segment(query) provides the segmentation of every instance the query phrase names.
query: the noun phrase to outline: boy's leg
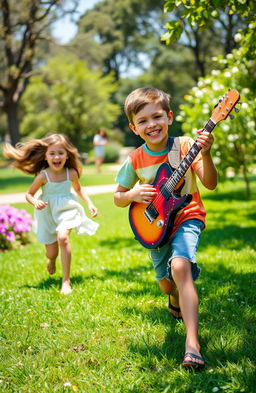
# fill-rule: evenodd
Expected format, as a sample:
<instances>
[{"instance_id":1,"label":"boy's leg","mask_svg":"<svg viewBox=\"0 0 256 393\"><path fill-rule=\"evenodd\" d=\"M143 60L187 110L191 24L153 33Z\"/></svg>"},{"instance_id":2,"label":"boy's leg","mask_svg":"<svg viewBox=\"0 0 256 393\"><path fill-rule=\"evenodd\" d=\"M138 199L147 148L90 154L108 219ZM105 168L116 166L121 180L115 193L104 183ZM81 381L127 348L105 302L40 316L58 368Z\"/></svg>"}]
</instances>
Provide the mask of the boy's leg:
<instances>
[{"instance_id":1,"label":"boy's leg","mask_svg":"<svg viewBox=\"0 0 256 393\"><path fill-rule=\"evenodd\" d=\"M169 295L169 310L172 315L177 319L182 319L182 317L179 304L179 295L175 282L166 278L163 279L158 281L159 282L159 286L162 292L168 295Z\"/></svg>"},{"instance_id":2,"label":"boy's leg","mask_svg":"<svg viewBox=\"0 0 256 393\"><path fill-rule=\"evenodd\" d=\"M190 262L186 259L181 257L177 257L172 259L171 264L171 271L173 279L175 282L179 295L179 303L181 310L183 319L186 329L186 334L185 353L190 353L190 355L187 355L184 360L196 363L203 366L204 362L203 359L199 359L195 357L191 356L193 354L200 357L200 346L198 336L198 297L196 289L193 280L191 270L191 266Z\"/></svg>"},{"instance_id":3,"label":"boy's leg","mask_svg":"<svg viewBox=\"0 0 256 393\"><path fill-rule=\"evenodd\" d=\"M66 230L60 230L57 235L59 247L60 247L61 255L61 259L63 271L63 275L61 293L64 294L68 294L72 291L70 283L70 276L71 254L71 250L69 238L70 230L68 229Z\"/></svg>"},{"instance_id":4,"label":"boy's leg","mask_svg":"<svg viewBox=\"0 0 256 393\"><path fill-rule=\"evenodd\" d=\"M47 270L49 273L50 274L54 274L56 270L56 259L58 255L58 244L59 243L55 242L54 243L46 245L45 244L46 251L46 255L48 259L47 262Z\"/></svg>"}]
</instances>

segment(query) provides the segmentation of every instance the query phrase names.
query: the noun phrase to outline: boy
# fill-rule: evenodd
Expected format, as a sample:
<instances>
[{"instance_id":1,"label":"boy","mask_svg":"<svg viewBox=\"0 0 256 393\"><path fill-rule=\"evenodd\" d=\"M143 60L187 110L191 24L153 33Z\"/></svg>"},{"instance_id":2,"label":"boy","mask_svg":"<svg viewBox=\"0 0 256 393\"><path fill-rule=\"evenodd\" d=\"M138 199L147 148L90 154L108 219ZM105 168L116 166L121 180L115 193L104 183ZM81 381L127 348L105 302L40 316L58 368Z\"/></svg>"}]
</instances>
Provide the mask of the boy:
<instances>
[{"instance_id":1,"label":"boy","mask_svg":"<svg viewBox=\"0 0 256 393\"><path fill-rule=\"evenodd\" d=\"M200 347L198 337L198 298L194 280L198 277L200 270L196 263L195 256L201 231L204 227L206 213L202 203L195 179L195 173L206 188L213 190L217 184L217 171L213 163L210 152L214 137L210 133L199 130L197 141L202 149L197 156L186 173L185 185L182 191L192 194L192 201L176 215L173 229L167 244L160 248L149 250L161 291L169 296L169 310L176 319L183 319L186 329L185 353L182 365L186 367L200 368L204 367L204 360L200 353ZM145 141L143 145L131 153L116 176L118 185L114 195L115 204L120 207L128 206L133 201L146 204L150 203L156 194L156 189L151 184L155 177L158 168L164 162L168 162L168 127L173 121L173 114L169 106L170 96L164 92L155 88L139 88L129 94L125 102L125 110L131 130ZM180 137L180 159L184 157L194 142L190 137ZM134 187L138 180L139 186Z\"/></svg>"}]
</instances>

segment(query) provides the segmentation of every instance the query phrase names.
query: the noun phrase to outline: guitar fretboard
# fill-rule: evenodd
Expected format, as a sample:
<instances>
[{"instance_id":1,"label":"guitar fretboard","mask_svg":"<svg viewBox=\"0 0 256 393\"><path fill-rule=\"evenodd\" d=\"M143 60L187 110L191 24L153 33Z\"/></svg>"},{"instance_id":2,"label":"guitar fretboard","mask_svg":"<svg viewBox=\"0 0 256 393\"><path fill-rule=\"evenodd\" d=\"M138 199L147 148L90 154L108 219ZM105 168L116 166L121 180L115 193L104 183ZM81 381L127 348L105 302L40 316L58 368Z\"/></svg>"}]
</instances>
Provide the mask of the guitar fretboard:
<instances>
[{"instance_id":1,"label":"guitar fretboard","mask_svg":"<svg viewBox=\"0 0 256 393\"><path fill-rule=\"evenodd\" d=\"M196 140L190 149L187 154L180 163L178 168L174 171L172 175L167 181L163 187L167 192L171 193L175 188L179 182L184 176L186 172L202 148L198 145L197 141ZM216 124L210 118L204 127L202 131L212 132L212 131ZM164 190L162 190L163 194Z\"/></svg>"}]
</instances>

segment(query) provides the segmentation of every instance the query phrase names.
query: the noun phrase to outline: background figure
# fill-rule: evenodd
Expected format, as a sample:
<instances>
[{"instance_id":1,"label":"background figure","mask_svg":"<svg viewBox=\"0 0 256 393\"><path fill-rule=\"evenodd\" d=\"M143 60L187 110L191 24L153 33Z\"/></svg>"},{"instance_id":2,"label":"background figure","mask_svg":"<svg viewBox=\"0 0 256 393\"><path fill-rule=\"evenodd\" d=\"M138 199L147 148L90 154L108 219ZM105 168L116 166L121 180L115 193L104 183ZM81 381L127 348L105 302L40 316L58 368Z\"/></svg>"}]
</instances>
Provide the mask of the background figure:
<instances>
[{"instance_id":1,"label":"background figure","mask_svg":"<svg viewBox=\"0 0 256 393\"><path fill-rule=\"evenodd\" d=\"M100 167L104 160L105 154L105 146L107 142L107 138L108 139L106 131L103 129L99 129L95 135L93 140L95 155L96 159L95 164L95 168L96 172L100 172Z\"/></svg>"}]
</instances>

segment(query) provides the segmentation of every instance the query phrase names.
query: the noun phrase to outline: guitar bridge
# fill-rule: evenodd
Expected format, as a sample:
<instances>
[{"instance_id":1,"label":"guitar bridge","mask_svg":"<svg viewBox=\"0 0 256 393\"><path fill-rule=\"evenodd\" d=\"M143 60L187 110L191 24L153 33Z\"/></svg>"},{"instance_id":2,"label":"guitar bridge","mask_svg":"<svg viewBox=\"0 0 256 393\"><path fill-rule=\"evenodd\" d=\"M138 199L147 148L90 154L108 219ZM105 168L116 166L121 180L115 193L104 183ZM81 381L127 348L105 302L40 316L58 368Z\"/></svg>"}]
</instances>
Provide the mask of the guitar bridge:
<instances>
[{"instance_id":1,"label":"guitar bridge","mask_svg":"<svg viewBox=\"0 0 256 393\"><path fill-rule=\"evenodd\" d=\"M151 204L145 209L144 214L150 223L152 224L154 220L158 217L159 214L157 210L153 204Z\"/></svg>"}]
</instances>

